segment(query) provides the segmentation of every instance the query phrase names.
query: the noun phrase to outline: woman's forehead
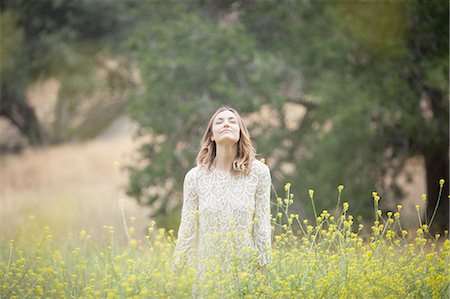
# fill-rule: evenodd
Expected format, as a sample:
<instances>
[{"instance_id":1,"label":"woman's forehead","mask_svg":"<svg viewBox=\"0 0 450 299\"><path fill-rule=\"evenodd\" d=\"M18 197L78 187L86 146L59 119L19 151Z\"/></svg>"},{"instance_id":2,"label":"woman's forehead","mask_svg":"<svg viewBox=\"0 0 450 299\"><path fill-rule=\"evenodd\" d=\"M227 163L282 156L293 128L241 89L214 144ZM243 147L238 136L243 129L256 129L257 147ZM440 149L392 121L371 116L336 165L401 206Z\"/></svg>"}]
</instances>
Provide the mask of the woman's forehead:
<instances>
[{"instance_id":1,"label":"woman's forehead","mask_svg":"<svg viewBox=\"0 0 450 299\"><path fill-rule=\"evenodd\" d=\"M215 119L222 118L228 118L232 117L236 118L236 116L233 112L229 110L226 110L221 112L216 115Z\"/></svg>"}]
</instances>

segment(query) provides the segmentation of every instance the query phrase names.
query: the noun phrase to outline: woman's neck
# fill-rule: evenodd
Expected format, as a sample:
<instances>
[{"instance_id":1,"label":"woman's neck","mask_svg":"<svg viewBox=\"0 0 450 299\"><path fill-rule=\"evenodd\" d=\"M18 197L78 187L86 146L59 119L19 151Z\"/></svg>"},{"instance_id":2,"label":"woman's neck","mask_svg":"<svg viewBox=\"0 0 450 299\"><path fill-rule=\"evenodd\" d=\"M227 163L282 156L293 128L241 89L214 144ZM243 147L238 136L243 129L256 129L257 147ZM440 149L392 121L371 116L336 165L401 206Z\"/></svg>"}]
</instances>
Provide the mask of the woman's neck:
<instances>
[{"instance_id":1,"label":"woman's neck","mask_svg":"<svg viewBox=\"0 0 450 299\"><path fill-rule=\"evenodd\" d=\"M213 163L215 169L226 172L231 172L232 168L232 163L236 157L237 155L237 148L236 144L234 144L229 146L225 145L217 145L216 152L216 156Z\"/></svg>"}]
</instances>

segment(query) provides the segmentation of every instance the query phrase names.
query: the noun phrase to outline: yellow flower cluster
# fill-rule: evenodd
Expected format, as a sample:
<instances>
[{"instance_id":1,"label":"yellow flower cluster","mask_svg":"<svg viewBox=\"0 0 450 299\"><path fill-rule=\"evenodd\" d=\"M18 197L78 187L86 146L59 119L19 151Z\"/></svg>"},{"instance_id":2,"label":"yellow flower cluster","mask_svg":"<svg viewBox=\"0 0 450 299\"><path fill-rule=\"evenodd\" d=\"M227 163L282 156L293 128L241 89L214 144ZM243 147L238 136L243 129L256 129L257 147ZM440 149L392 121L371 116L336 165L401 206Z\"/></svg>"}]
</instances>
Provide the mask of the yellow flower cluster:
<instances>
[{"instance_id":1,"label":"yellow flower cluster","mask_svg":"<svg viewBox=\"0 0 450 299\"><path fill-rule=\"evenodd\" d=\"M136 237L134 226L126 227L125 244L119 246L112 226L105 226L103 240L96 240L86 231L70 234L65 242L55 242L50 234L50 228L45 227L32 246L15 240L1 241L3 245L0 254L0 298L187 298L200 294L207 298L426 298L446 298L450 285L450 244L447 231L443 237L438 234L432 237L428 224L423 224L414 232L404 230L400 223L402 206L397 206L397 211L384 214L378 209L380 196L374 191L375 219L368 232L360 220L349 214L349 205L346 201L333 212L324 210L309 221L301 214L289 213L289 206L294 203L290 184L285 184L286 197L276 199L276 212L271 220L274 234L271 265L261 267L256 261L258 251L234 252L225 269L213 260L202 261L207 270L202 271L186 266L175 274L171 269L174 245L176 241L173 230L155 229L154 221L148 228L148 235L142 240ZM309 190L310 200L314 201L314 190ZM241 261L243 256L252 256L245 262ZM136 220L133 216L129 221L133 226ZM338 186L339 193L344 189ZM230 238L237 238L230 233Z\"/></svg>"}]
</instances>

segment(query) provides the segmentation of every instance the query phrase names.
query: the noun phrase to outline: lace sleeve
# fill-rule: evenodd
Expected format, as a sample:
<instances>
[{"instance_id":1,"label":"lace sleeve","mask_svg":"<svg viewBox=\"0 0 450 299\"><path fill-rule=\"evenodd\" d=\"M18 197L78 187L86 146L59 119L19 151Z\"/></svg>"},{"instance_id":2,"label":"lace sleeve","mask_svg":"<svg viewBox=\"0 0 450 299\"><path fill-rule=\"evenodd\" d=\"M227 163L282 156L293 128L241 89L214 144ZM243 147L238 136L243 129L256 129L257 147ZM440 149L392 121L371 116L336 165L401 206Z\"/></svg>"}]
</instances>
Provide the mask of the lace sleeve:
<instances>
[{"instance_id":1,"label":"lace sleeve","mask_svg":"<svg viewBox=\"0 0 450 299\"><path fill-rule=\"evenodd\" d=\"M186 174L183 186L183 203L181 217L181 221L178 233L178 240L175 248L174 257L172 264L172 269L183 266L185 262L192 265L197 245L198 231L198 196L196 190L195 170L193 169Z\"/></svg>"},{"instance_id":2,"label":"lace sleeve","mask_svg":"<svg viewBox=\"0 0 450 299\"><path fill-rule=\"evenodd\" d=\"M269 168L265 165L263 165L263 170L259 178L255 196L255 208L254 219L253 236L256 248L259 250L260 254L259 264L263 266L271 263L271 234L270 211L270 201L271 179Z\"/></svg>"}]
</instances>

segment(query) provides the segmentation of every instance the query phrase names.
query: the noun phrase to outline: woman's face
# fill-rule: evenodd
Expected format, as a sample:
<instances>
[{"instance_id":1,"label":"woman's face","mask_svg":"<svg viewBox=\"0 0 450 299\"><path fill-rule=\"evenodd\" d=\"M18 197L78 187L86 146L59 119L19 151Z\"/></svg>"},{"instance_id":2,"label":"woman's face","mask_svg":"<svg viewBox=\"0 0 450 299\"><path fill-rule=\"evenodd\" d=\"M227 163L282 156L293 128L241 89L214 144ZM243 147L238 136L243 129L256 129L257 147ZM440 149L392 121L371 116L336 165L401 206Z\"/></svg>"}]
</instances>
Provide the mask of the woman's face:
<instances>
[{"instance_id":1,"label":"woman's face","mask_svg":"<svg viewBox=\"0 0 450 299\"><path fill-rule=\"evenodd\" d=\"M216 144L223 143L233 143L233 144L237 143L240 137L240 129L236 115L231 111L228 110L218 113L214 119L212 127L212 141L216 141Z\"/></svg>"}]
</instances>

